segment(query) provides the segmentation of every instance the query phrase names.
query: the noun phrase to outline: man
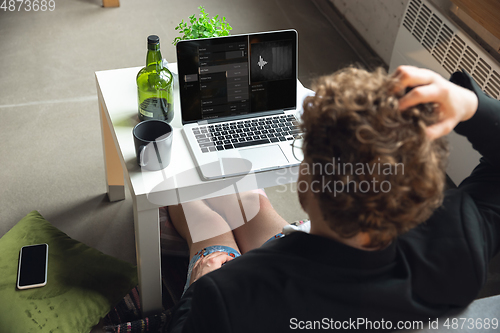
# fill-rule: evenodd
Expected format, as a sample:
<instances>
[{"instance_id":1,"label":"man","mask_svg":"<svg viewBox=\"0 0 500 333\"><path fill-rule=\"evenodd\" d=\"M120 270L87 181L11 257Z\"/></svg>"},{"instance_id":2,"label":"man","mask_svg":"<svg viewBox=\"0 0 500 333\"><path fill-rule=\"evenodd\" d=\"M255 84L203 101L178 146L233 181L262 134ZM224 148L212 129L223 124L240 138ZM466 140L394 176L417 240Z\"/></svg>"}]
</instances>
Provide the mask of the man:
<instances>
[{"instance_id":1,"label":"man","mask_svg":"<svg viewBox=\"0 0 500 333\"><path fill-rule=\"evenodd\" d=\"M216 199L169 207L172 222L190 246L192 259L185 293L174 311L170 326L171 332L277 332L301 329L347 329L369 331L427 327L429 319L462 309L472 302L486 280L489 260L500 250L500 104L483 93L467 73L455 73L449 82L430 70L402 66L391 78L379 71L372 73L357 69L346 69L317 81L316 94L305 100L302 126L305 132L303 148L304 160L301 165L298 183L299 201L311 220L311 233L297 232L266 242L286 224L274 211L265 197L259 195L260 212L241 227L231 230L231 217L240 209ZM468 138L483 157L473 173L456 188L443 192L447 151L443 136L454 130ZM199 227L218 231L219 236L193 243L183 211L189 210L191 218L200 221ZM244 193L240 201L240 206L256 198Z\"/></svg>"}]
</instances>

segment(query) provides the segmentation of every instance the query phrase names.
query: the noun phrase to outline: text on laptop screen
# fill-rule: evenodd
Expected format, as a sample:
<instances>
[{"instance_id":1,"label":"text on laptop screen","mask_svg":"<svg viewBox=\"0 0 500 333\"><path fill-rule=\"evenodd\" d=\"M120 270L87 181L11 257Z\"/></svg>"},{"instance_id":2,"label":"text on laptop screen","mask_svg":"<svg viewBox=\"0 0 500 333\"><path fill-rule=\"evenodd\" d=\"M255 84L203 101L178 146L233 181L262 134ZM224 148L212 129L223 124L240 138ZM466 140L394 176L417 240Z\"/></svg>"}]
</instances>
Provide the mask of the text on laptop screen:
<instances>
[{"instance_id":1,"label":"text on laptop screen","mask_svg":"<svg viewBox=\"0 0 500 333\"><path fill-rule=\"evenodd\" d=\"M235 116L267 111L296 109L297 49L297 35L295 30L273 32L206 39L183 41L178 43L177 50L179 85L181 100L182 117L184 123L230 116Z\"/></svg>"}]
</instances>

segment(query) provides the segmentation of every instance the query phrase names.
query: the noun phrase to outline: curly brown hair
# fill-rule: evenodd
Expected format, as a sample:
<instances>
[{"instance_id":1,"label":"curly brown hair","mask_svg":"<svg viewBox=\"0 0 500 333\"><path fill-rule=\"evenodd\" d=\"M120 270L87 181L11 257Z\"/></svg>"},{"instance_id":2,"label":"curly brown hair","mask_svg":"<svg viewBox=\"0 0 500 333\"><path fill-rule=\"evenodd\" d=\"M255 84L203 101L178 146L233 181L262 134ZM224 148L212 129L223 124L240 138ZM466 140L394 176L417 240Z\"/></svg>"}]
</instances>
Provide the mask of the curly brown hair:
<instances>
[{"instance_id":1,"label":"curly brown hair","mask_svg":"<svg viewBox=\"0 0 500 333\"><path fill-rule=\"evenodd\" d=\"M320 190L312 190L318 201L323 217L331 229L344 238L350 238L361 232L369 233L371 242L369 247L381 247L387 245L391 240L426 220L442 202L448 149L446 140L442 138L432 141L426 137L425 127L437 121L437 115L430 104L416 106L402 112L398 110L399 98L405 93L397 92L397 81L380 68L371 73L358 68L346 68L331 75L319 78L314 84L315 96L307 97L304 102L302 119L304 162L310 172L309 184L330 184Z\"/></svg>"}]
</instances>

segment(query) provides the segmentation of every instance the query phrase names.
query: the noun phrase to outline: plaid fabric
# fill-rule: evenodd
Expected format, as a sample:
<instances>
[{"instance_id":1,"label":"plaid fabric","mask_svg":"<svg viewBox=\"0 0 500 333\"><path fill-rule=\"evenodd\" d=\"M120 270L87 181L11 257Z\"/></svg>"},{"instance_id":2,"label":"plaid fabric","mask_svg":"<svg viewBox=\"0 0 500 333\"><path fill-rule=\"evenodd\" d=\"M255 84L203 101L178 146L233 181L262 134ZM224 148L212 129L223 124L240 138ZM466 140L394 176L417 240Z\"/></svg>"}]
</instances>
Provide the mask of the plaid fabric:
<instances>
[{"instance_id":1,"label":"plaid fabric","mask_svg":"<svg viewBox=\"0 0 500 333\"><path fill-rule=\"evenodd\" d=\"M186 281L189 262L189 257L167 256L162 256L162 271L163 293L163 306L167 309L173 308L181 298L184 286Z\"/></svg>"},{"instance_id":2,"label":"plaid fabric","mask_svg":"<svg viewBox=\"0 0 500 333\"><path fill-rule=\"evenodd\" d=\"M185 240L178 234L170 220L168 212L167 207L159 207L160 229L160 234L161 250L163 255L173 255L187 257L189 256L189 249Z\"/></svg>"},{"instance_id":3,"label":"plaid fabric","mask_svg":"<svg viewBox=\"0 0 500 333\"><path fill-rule=\"evenodd\" d=\"M105 324L104 328L105 332L114 333L122 333L126 332L135 333L141 333L150 332L161 333L166 332L166 328L171 316L171 310L164 311L160 314L145 318L141 318L140 311L140 305L138 288L136 286L113 310L109 312L105 319Z\"/></svg>"},{"instance_id":4,"label":"plaid fabric","mask_svg":"<svg viewBox=\"0 0 500 333\"><path fill-rule=\"evenodd\" d=\"M124 332L137 333L150 332L161 333L166 332L166 328L171 318L171 311L177 303L181 296L186 278L188 263L188 258L175 256L162 256L163 307L167 309L160 314L145 318L141 318L141 310L139 292L137 287L130 291L115 308L111 310L105 318L105 322L104 331L110 333L120 333Z\"/></svg>"}]
</instances>

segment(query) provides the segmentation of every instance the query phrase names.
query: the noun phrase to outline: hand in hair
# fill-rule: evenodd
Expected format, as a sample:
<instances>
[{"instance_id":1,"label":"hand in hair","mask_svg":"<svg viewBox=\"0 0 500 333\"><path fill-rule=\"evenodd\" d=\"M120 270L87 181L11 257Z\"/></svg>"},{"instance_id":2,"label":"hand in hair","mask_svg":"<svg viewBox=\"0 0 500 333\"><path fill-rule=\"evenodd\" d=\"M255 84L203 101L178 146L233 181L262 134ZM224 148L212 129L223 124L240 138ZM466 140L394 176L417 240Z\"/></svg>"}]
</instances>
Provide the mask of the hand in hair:
<instances>
[{"instance_id":1,"label":"hand in hair","mask_svg":"<svg viewBox=\"0 0 500 333\"><path fill-rule=\"evenodd\" d=\"M399 106L400 110L404 110L410 107L423 103L437 103L436 112L439 112L439 119L437 123L428 127L426 131L429 138L435 139L450 133L458 123L469 119L475 114L478 104L478 97L471 91L461 87L450 82L438 74L430 70L409 66L399 66L393 75L400 81L400 89L414 88L400 99Z\"/></svg>"}]
</instances>

